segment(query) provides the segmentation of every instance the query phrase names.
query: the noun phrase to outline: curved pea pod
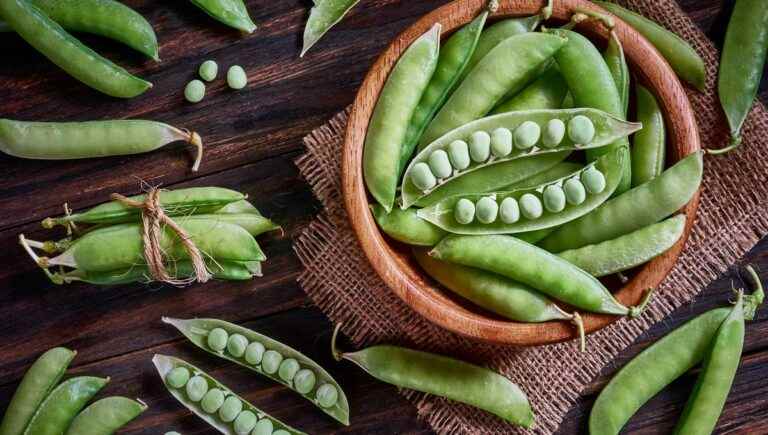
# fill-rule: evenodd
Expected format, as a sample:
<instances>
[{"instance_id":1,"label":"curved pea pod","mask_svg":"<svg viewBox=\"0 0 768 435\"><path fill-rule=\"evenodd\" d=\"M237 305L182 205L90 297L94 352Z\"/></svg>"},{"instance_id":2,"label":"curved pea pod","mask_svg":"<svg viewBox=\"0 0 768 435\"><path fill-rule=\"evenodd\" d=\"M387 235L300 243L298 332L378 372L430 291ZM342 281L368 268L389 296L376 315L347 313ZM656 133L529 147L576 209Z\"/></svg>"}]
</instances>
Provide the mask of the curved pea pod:
<instances>
[{"instance_id":1,"label":"curved pea pod","mask_svg":"<svg viewBox=\"0 0 768 435\"><path fill-rule=\"evenodd\" d=\"M246 328L225 321L214 319L176 319L163 317L163 322L174 326L196 346L212 354L233 362L294 390L313 403L324 412L345 425L349 425L349 407L345 394L333 377L318 364L305 355L290 347L269 337ZM278 371L270 372L264 369L261 355L258 361L248 361L249 356L243 353L237 356L232 354L231 349L227 348L220 350L213 349L208 343L210 330L223 329L229 338L238 333L249 343L258 343L262 345L261 354L270 351L277 351L283 358L282 362L293 358L298 364L298 370L311 370L315 383L306 388L307 384L300 386L291 379L285 380ZM318 390L333 388L337 394L337 398L332 404L324 403L318 399Z\"/></svg>"},{"instance_id":2,"label":"curved pea pod","mask_svg":"<svg viewBox=\"0 0 768 435\"><path fill-rule=\"evenodd\" d=\"M625 154L620 148L602 157L598 161L567 176L541 185L504 192L456 195L445 199L429 207L417 210L417 215L448 232L456 234L511 234L542 230L564 224L590 212L605 202L616 188L622 176L621 163ZM598 193L586 193L578 204L562 203L562 208L554 209L546 207L546 191L551 185L560 190L569 179L575 179L582 185L586 173L595 169L605 177L605 185ZM507 217L501 214L491 222L474 221L465 225L456 220L455 213L458 202L464 198L477 204L482 198L490 198L502 207L505 201L520 204L521 212L518 216ZM525 214L524 203L529 198L540 201L541 212L535 215Z\"/></svg>"},{"instance_id":3,"label":"curved pea pod","mask_svg":"<svg viewBox=\"0 0 768 435\"><path fill-rule=\"evenodd\" d=\"M242 406L242 412L248 411L254 414L259 420L268 420L275 431L282 430L291 435L306 435L302 432L293 428L264 412L243 399L212 377L198 368L181 359L165 355L155 354L152 360L160 376L164 381L167 389L181 404L221 433L227 435L236 435L233 424L225 422L216 414L208 413L203 409L200 401L192 401L187 395L183 386L179 388L175 388L168 383L168 375L174 368L184 368L192 375L201 377L206 384L207 390L215 388L223 392L225 397L238 399Z\"/></svg>"},{"instance_id":4,"label":"curved pea pod","mask_svg":"<svg viewBox=\"0 0 768 435\"><path fill-rule=\"evenodd\" d=\"M380 205L376 204L371 206L372 213L378 225L386 234L394 239L407 244L417 246L433 246L437 243L445 236L446 232L434 225L418 217L415 209L402 210L395 208L389 214Z\"/></svg>"},{"instance_id":5,"label":"curved pea pod","mask_svg":"<svg viewBox=\"0 0 768 435\"><path fill-rule=\"evenodd\" d=\"M190 0L197 6L213 18L222 23L228 26L239 30L245 33L252 33L257 27L251 19L243 0Z\"/></svg>"},{"instance_id":6,"label":"curved pea pod","mask_svg":"<svg viewBox=\"0 0 768 435\"><path fill-rule=\"evenodd\" d=\"M140 401L115 396L102 399L91 404L76 416L67 430L65 435L110 435L115 433L119 429L137 417L147 409L147 405Z\"/></svg>"},{"instance_id":7,"label":"curved pea pod","mask_svg":"<svg viewBox=\"0 0 768 435\"><path fill-rule=\"evenodd\" d=\"M633 145L631 149L632 173L632 186L636 187L658 176L663 172L666 158L665 126L662 112L653 94L643 86L637 85L636 90L636 109L638 121L643 122L644 128L634 136Z\"/></svg>"},{"instance_id":8,"label":"curved pea pod","mask_svg":"<svg viewBox=\"0 0 768 435\"><path fill-rule=\"evenodd\" d=\"M257 236L267 232L279 230L282 231L281 227L266 217L253 213L218 213L218 211L214 214L207 214L191 215L176 219L177 222L198 221L218 222L232 224L239 226L244 229L253 236Z\"/></svg>"},{"instance_id":9,"label":"curved pea pod","mask_svg":"<svg viewBox=\"0 0 768 435\"><path fill-rule=\"evenodd\" d=\"M102 286L117 285L139 282L144 283L152 281L152 276L147 265L136 265L125 269L105 271L86 271L79 269L63 273L57 272L53 274L52 279L55 283L70 283L76 281L80 281ZM209 271L215 279L234 281L242 281L251 279L255 276L262 276L260 261L243 262L210 260L206 262ZM166 267L170 275L182 279L194 276L194 269L189 261L174 261Z\"/></svg>"},{"instance_id":10,"label":"curved pea pod","mask_svg":"<svg viewBox=\"0 0 768 435\"><path fill-rule=\"evenodd\" d=\"M314 0L314 5L310 11L310 15L305 27L303 37L303 46L299 57L303 57L306 52L314 45L336 24L360 1L358 0Z\"/></svg>"},{"instance_id":11,"label":"curved pea pod","mask_svg":"<svg viewBox=\"0 0 768 435\"><path fill-rule=\"evenodd\" d=\"M64 347L57 347L47 351L38 358L26 372L8 405L0 427L0 435L21 435L38 408L62 377L70 363L77 353Z\"/></svg>"},{"instance_id":12,"label":"curved pea pod","mask_svg":"<svg viewBox=\"0 0 768 435\"><path fill-rule=\"evenodd\" d=\"M694 196L700 185L703 172L703 152L699 151L684 158L652 180L608 201L590 213L563 225L540 243L541 247L551 252L560 252L610 240L656 223L670 216L682 207Z\"/></svg>"},{"instance_id":13,"label":"curved pea pod","mask_svg":"<svg viewBox=\"0 0 768 435\"><path fill-rule=\"evenodd\" d=\"M410 122L421 98L436 68L440 44L441 25L437 23L427 32L414 41L397 62L382 89L370 120L365 140L363 158L363 174L367 188L376 201L389 211L393 208L399 176L402 145Z\"/></svg>"},{"instance_id":14,"label":"curved pea pod","mask_svg":"<svg viewBox=\"0 0 768 435\"><path fill-rule=\"evenodd\" d=\"M559 70L554 63L536 80L521 91L516 95L496 106L491 113L493 115L508 112L535 109L561 109L566 95L568 92L568 86Z\"/></svg>"},{"instance_id":15,"label":"curved pea pod","mask_svg":"<svg viewBox=\"0 0 768 435\"><path fill-rule=\"evenodd\" d=\"M626 118L629 103L630 79L630 73L622 45L615 32L610 32L609 42L607 48L603 53L603 57L610 71L615 83L623 109L623 114Z\"/></svg>"},{"instance_id":16,"label":"curved pea pod","mask_svg":"<svg viewBox=\"0 0 768 435\"><path fill-rule=\"evenodd\" d=\"M545 153L565 152L602 147L620 138L625 137L642 128L641 124L627 122L595 109L582 108L562 110L534 110L518 112L510 112L479 119L451 131L429 145L416 155L405 172L402 187L401 208L405 209L427 196L444 184L483 168L525 157L530 157ZM508 129L511 133L526 122L534 123L540 126L546 126L553 119L568 124L572 119L589 120L594 128L594 135L588 143L575 143L569 135L565 134L556 145L546 147L540 142L533 146L526 148L514 147L507 155L497 156L490 153L483 159L473 158L468 167L461 170L455 170L446 178L437 180L433 187L421 188L414 182L414 168L429 163L429 157L438 150L450 151L449 146L456 141L463 141L472 145L473 140L477 142L476 135L501 129Z\"/></svg>"},{"instance_id":17,"label":"curved pea pod","mask_svg":"<svg viewBox=\"0 0 768 435\"><path fill-rule=\"evenodd\" d=\"M102 378L87 376L82 376L66 380L53 389L40 405L24 431L24 435L56 435L63 434L76 416L95 395L109 382L109 378Z\"/></svg>"},{"instance_id":18,"label":"curved pea pod","mask_svg":"<svg viewBox=\"0 0 768 435\"><path fill-rule=\"evenodd\" d=\"M247 200L243 199L243 200L236 201L228 204L214 211L217 214L253 214L261 216L262 214L259 209Z\"/></svg>"},{"instance_id":19,"label":"curved pea pod","mask_svg":"<svg viewBox=\"0 0 768 435\"><path fill-rule=\"evenodd\" d=\"M560 36L532 32L510 37L495 46L470 72L430 123L420 141L420 150L450 131L486 115L508 94L515 93L522 89L535 78L544 64L568 41Z\"/></svg>"}]
</instances>

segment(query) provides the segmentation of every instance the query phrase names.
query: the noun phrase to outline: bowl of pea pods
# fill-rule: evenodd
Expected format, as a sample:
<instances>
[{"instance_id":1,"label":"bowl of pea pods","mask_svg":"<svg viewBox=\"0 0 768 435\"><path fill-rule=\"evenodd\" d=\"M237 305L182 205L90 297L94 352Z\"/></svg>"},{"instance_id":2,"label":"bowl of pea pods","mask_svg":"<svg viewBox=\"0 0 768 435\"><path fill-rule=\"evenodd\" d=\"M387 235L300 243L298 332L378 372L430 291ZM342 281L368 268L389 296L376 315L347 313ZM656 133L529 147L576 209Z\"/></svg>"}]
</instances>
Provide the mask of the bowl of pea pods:
<instances>
[{"instance_id":1,"label":"bowl of pea pods","mask_svg":"<svg viewBox=\"0 0 768 435\"><path fill-rule=\"evenodd\" d=\"M655 289L670 272L683 248L696 214L704 162L697 126L685 90L703 86L703 63L686 43L648 19L639 20L584 0L538 1L533 0L485 1L475 0L450 3L427 14L396 37L375 62L357 94L347 125L342 160L343 197L350 223L370 264L392 291L421 316L450 331L484 342L529 346L579 339L622 318L638 318L654 299Z\"/></svg>"}]
</instances>

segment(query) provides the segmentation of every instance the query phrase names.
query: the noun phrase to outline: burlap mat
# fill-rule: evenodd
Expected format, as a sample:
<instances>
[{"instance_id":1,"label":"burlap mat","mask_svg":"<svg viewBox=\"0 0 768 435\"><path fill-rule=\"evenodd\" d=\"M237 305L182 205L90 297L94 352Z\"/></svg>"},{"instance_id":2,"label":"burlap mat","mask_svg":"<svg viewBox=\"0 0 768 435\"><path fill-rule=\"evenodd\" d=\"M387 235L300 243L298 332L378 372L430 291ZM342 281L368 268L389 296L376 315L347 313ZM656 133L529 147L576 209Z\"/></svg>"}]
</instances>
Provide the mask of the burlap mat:
<instances>
[{"instance_id":1,"label":"burlap mat","mask_svg":"<svg viewBox=\"0 0 768 435\"><path fill-rule=\"evenodd\" d=\"M389 342L461 357L496 369L520 385L527 393L537 417L536 433L554 432L582 389L600 370L650 326L693 297L708 283L736 261L768 232L766 172L768 115L761 104L752 111L744 130L744 146L728 156L706 156L704 189L696 225L685 250L675 268L657 291L653 303L641 319L623 320L588 337L588 354L575 354L573 343L523 349L487 345L469 341L432 325L398 299L382 282L367 263L348 224L341 197L340 160L346 113L341 113L305 138L307 154L297 160L298 167L326 209L295 242L295 249L306 270L298 280L310 297L335 322L343 322L343 332L358 346ZM621 2L672 29L692 43L708 65L707 93L688 92L699 123L703 146L720 147L726 144L727 129L716 98L715 85L718 54L714 46L672 0L630 0ZM518 430L489 414L435 397L404 391L404 395L417 407L418 414L438 433L509 433ZM352 418L354 422L355 406L352 402Z\"/></svg>"}]
</instances>

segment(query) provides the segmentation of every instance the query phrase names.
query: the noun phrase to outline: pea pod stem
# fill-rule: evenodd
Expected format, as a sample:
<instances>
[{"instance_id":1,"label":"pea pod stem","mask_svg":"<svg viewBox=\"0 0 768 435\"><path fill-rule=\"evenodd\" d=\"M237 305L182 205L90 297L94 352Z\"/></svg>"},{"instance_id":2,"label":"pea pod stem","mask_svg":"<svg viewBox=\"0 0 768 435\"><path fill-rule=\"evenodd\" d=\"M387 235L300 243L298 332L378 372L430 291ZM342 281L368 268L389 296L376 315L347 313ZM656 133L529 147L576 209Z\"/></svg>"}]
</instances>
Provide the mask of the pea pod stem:
<instances>
[{"instance_id":1,"label":"pea pod stem","mask_svg":"<svg viewBox=\"0 0 768 435\"><path fill-rule=\"evenodd\" d=\"M42 269L45 274L53 283L58 284L63 284L64 280L49 271L50 266L48 257L41 257L36 254L32 248L29 242L25 237L24 234L19 234L19 242L23 248L38 266ZM35 242L35 244L39 244L41 242Z\"/></svg>"},{"instance_id":2,"label":"pea pod stem","mask_svg":"<svg viewBox=\"0 0 768 435\"><path fill-rule=\"evenodd\" d=\"M740 147L742 142L742 138L739 134L734 136L732 136L729 142L729 145L723 148L717 149L709 149L711 148L706 149L707 154L714 155L721 155L726 154Z\"/></svg>"}]
</instances>

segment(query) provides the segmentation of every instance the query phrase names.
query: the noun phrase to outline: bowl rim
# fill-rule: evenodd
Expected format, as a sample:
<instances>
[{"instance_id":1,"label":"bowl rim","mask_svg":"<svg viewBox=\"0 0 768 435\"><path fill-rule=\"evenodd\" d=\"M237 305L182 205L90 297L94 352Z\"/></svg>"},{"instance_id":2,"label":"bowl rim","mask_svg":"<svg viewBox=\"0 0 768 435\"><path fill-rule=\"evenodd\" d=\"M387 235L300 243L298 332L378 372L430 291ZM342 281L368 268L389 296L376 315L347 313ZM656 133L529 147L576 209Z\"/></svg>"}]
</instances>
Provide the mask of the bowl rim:
<instances>
[{"instance_id":1,"label":"bowl rim","mask_svg":"<svg viewBox=\"0 0 768 435\"><path fill-rule=\"evenodd\" d=\"M484 342L528 346L556 343L576 338L575 328L567 321L550 321L539 323L524 323L490 317L481 312L470 310L456 303L446 290L436 284L405 254L398 251L379 229L369 209L369 199L362 175L363 145L368 123L380 91L401 53L419 36L437 22L443 24L443 37L473 19L485 6L486 0L467 0L447 3L422 17L397 36L379 56L368 72L356 96L347 124L342 155L342 194L349 220L359 244L372 267L391 290L411 308L432 323L465 337ZM554 2L552 19L567 20L576 8L592 10L612 16L615 21L614 31L623 44L628 62L633 66L633 74L647 85L657 98L665 118L669 165L701 149L699 134L694 115L683 86L667 62L647 40L630 26L601 8L584 0L562 0ZM657 287L673 268L690 234L700 199L700 188L681 210L686 216L685 230L679 241L665 253L647 263L621 288L613 294L621 303L629 306L638 304L648 289ZM535 15L546 2L541 0L501 0L498 10L490 15L488 20ZM581 312L587 334L598 331L622 317ZM590 20L576 26L590 36L607 40L608 32L599 24Z\"/></svg>"}]
</instances>

